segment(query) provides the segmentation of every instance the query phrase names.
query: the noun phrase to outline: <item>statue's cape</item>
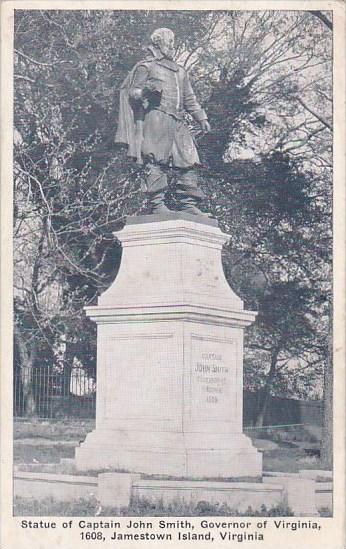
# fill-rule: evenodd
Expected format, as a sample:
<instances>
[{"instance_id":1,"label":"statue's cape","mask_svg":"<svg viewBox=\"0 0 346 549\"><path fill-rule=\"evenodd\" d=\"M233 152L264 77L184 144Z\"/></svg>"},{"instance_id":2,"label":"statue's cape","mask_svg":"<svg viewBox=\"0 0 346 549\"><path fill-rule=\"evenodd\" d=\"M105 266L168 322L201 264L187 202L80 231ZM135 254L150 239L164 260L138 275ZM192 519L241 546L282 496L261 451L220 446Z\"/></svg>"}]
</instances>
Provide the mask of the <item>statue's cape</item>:
<instances>
[{"instance_id":1,"label":"statue's cape","mask_svg":"<svg viewBox=\"0 0 346 549\"><path fill-rule=\"evenodd\" d=\"M130 101L129 92L134 76L136 69L140 66L152 62L155 58L151 57L151 58L140 61L131 70L123 82L120 88L119 121L115 138L115 143L120 143L128 146L128 156L136 158L137 156L136 136L136 132L134 112Z\"/></svg>"},{"instance_id":2,"label":"statue's cape","mask_svg":"<svg viewBox=\"0 0 346 549\"><path fill-rule=\"evenodd\" d=\"M134 73L138 65L137 63L122 83L120 91L119 117L117 130L115 138L115 143L121 143L128 146L128 156L136 157L135 125L134 113L129 100L129 90L133 79Z\"/></svg>"},{"instance_id":3,"label":"statue's cape","mask_svg":"<svg viewBox=\"0 0 346 549\"><path fill-rule=\"evenodd\" d=\"M175 70L177 70L178 66L175 62L164 59L164 56L156 51L149 47L148 48L152 55L149 57L137 63L129 73L123 82L120 88L119 121L115 138L115 143L124 144L128 146L127 156L137 158L136 134L135 119L129 96L129 92L134 76L136 69L141 65L145 65L156 60Z\"/></svg>"}]
</instances>

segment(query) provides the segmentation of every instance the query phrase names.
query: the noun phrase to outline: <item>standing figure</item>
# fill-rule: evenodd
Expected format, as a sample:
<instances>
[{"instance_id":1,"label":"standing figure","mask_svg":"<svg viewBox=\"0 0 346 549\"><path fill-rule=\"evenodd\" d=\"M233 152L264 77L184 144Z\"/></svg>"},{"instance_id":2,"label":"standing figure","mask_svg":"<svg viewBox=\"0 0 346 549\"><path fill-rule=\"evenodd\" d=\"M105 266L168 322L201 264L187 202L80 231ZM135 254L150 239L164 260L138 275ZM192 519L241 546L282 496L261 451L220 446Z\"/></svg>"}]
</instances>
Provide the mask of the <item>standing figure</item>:
<instances>
[{"instance_id":1,"label":"standing figure","mask_svg":"<svg viewBox=\"0 0 346 549\"><path fill-rule=\"evenodd\" d=\"M193 138L183 120L184 110L191 114L194 119L199 122L204 133L210 131L210 126L205 112L198 102L194 93L186 70L174 61L174 33L169 29L161 28L154 31L151 37L151 44L148 48L148 57L136 64L121 86L119 121L115 142L128 144L128 155L136 159L139 164L144 163L146 176L145 187L149 201L151 213L161 213L169 211L165 203L165 193L168 188L167 172L169 167L177 169L177 197L183 210L189 213L203 215L198 206L204 195L203 191L199 188L197 174L194 167L200 163L198 154Z\"/></svg>"}]
</instances>

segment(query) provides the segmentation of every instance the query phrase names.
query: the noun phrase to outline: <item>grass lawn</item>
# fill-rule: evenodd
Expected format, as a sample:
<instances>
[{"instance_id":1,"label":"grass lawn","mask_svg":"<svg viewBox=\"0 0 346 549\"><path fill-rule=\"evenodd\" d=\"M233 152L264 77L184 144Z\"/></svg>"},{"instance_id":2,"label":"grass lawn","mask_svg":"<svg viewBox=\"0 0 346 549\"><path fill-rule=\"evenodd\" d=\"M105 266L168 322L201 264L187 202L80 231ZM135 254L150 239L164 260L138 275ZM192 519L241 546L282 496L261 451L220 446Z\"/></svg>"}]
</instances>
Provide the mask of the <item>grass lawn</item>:
<instances>
[{"instance_id":1,"label":"grass lawn","mask_svg":"<svg viewBox=\"0 0 346 549\"><path fill-rule=\"evenodd\" d=\"M34 438L36 439L41 438L55 441L60 439L67 440L83 440L89 431L94 430L95 420L77 420L55 421L43 421L39 420L23 421L14 421L13 432L14 440Z\"/></svg>"},{"instance_id":2,"label":"grass lawn","mask_svg":"<svg viewBox=\"0 0 346 549\"><path fill-rule=\"evenodd\" d=\"M87 433L93 429L95 424L95 420L44 421L34 420L32 421L16 421L13 428L14 444L14 464L53 463L59 463L61 458L74 458L74 448L86 437Z\"/></svg>"},{"instance_id":3,"label":"grass lawn","mask_svg":"<svg viewBox=\"0 0 346 549\"><path fill-rule=\"evenodd\" d=\"M216 515L229 516L292 516L290 509L281 506L268 509L264 507L254 510L250 509L241 514L225 505L212 505L203 501L195 505L178 502L165 506L161 503L153 504L146 500L132 501L130 507L118 509L101 508L95 497L68 502L61 502L50 498L38 501L32 498L17 496L14 501L14 514L18 516L96 516L165 516L212 516ZM73 463L59 463L61 458L73 458L76 447L94 427L94 421L79 421L63 422L17 422L14 427L14 462L21 470L71 474L97 475L99 471L77 472ZM256 447L261 449L263 456L263 470L293 473L303 469L322 469L319 458L307 455L304 447L318 443L316 432L312 434L307 430L301 429L284 429L267 430L261 433L250 431L245 434L251 437ZM328 508L320 511L321 516L331 516Z\"/></svg>"},{"instance_id":4,"label":"grass lawn","mask_svg":"<svg viewBox=\"0 0 346 549\"><path fill-rule=\"evenodd\" d=\"M279 505L268 508L263 505L258 509L253 509L250 507L243 513L231 508L226 504L211 504L202 500L196 504L189 504L184 502L178 501L165 505L161 502L153 503L145 499L139 500L133 500L128 507L115 508L109 507L100 507L98 500L94 496L87 499L82 498L69 502L63 502L50 498L38 501L32 498L17 497L14 498L13 512L14 516L91 516L104 517L127 516L164 517L169 516L180 517L195 516L237 516L256 517L263 516L276 517L274 516L282 517L293 516L291 509L284 505ZM332 517L332 511L328 508L322 508L317 511L321 517Z\"/></svg>"},{"instance_id":5,"label":"grass lawn","mask_svg":"<svg viewBox=\"0 0 346 549\"><path fill-rule=\"evenodd\" d=\"M293 473L297 473L301 469L323 469L322 465L319 458L307 456L304 450L300 448L280 448L264 452L263 459L263 471L271 471Z\"/></svg>"},{"instance_id":6,"label":"grass lawn","mask_svg":"<svg viewBox=\"0 0 346 549\"><path fill-rule=\"evenodd\" d=\"M316 426L294 426L296 427L278 428L268 428L260 431L252 430L245 430L246 434L250 437L257 448L263 448L262 452L263 456L263 471L271 471L293 473L299 472L300 469L324 469L318 455L311 455L311 453L318 453L320 445L321 435L321 428Z\"/></svg>"},{"instance_id":7,"label":"grass lawn","mask_svg":"<svg viewBox=\"0 0 346 549\"><path fill-rule=\"evenodd\" d=\"M59 463L61 458L73 458L75 452L73 447L58 443L50 446L44 445L32 445L28 444L22 445L14 445L13 457L15 465L20 464L30 464L39 462L42 463Z\"/></svg>"},{"instance_id":8,"label":"grass lawn","mask_svg":"<svg viewBox=\"0 0 346 549\"><path fill-rule=\"evenodd\" d=\"M145 499L133 500L128 507L115 508L111 507L100 507L98 500L94 496L87 499L80 499L69 502L61 502L51 498L38 501L32 498L15 497L14 502L14 516L21 516L129 516L207 516L293 516L292 512L287 506L279 505L268 508L264 505L257 509L252 509L250 506L245 512L239 512L235 509L230 508L227 504L211 504L205 501L201 501L196 504L177 501L165 505L161 502L153 503Z\"/></svg>"},{"instance_id":9,"label":"grass lawn","mask_svg":"<svg viewBox=\"0 0 346 549\"><path fill-rule=\"evenodd\" d=\"M58 464L61 458L74 458L74 449L94 427L94 421L90 420L69 421L52 422L44 421L25 422L19 421L14 423L14 464L35 464L36 471L39 463L45 463ZM251 437L254 443L258 448L262 448L263 460L263 470L293 473L303 469L322 469L319 458L307 455L305 448L314 444L318 447L318 441L315 427L312 434L308 428L297 427L289 429L266 429L261 432L248 430L246 434ZM57 472L64 472L62 466L57 468ZM67 469L66 473L76 472Z\"/></svg>"}]
</instances>

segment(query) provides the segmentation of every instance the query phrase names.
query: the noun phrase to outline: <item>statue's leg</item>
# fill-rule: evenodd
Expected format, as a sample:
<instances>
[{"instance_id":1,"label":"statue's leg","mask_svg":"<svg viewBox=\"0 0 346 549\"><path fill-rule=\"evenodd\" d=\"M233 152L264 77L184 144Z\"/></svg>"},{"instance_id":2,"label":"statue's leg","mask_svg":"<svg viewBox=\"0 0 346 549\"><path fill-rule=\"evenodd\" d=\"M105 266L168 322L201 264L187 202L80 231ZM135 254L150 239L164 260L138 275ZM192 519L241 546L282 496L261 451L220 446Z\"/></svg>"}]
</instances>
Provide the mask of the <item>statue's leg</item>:
<instances>
[{"instance_id":1,"label":"statue's leg","mask_svg":"<svg viewBox=\"0 0 346 549\"><path fill-rule=\"evenodd\" d=\"M198 186L198 176L195 169L179 169L179 173L177 179L177 195L183 211L197 215L202 215L209 216L200 210L199 206L201 201L205 198L205 194L203 192Z\"/></svg>"},{"instance_id":2,"label":"statue's leg","mask_svg":"<svg viewBox=\"0 0 346 549\"><path fill-rule=\"evenodd\" d=\"M145 170L146 174L146 192L149 204L150 213L165 213L170 211L165 204L165 193L168 187L167 174L162 166L149 162L146 166Z\"/></svg>"}]
</instances>

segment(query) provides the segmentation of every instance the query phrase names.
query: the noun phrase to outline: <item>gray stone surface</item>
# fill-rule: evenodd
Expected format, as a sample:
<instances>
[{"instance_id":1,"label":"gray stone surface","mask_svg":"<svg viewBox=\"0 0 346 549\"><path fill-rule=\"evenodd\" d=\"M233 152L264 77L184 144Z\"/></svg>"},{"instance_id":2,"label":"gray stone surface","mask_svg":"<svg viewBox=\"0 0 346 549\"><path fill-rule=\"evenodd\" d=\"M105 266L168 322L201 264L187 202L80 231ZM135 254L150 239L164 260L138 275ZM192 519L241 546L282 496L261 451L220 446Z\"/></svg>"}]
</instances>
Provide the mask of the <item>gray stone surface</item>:
<instances>
[{"instance_id":1,"label":"gray stone surface","mask_svg":"<svg viewBox=\"0 0 346 549\"><path fill-rule=\"evenodd\" d=\"M216 219L210 217L190 214L186 212L182 211L172 211L170 212L157 214L134 216L128 216L126 220L127 225L157 222L180 219L217 227L218 223Z\"/></svg>"},{"instance_id":2,"label":"gray stone surface","mask_svg":"<svg viewBox=\"0 0 346 549\"><path fill-rule=\"evenodd\" d=\"M288 504L294 512L295 516L315 516L318 509L327 508L332 512L333 498L333 487L331 482L319 482L303 479L296 475L265 477L264 482L243 482L188 480L174 480L155 479L145 480L134 474L109 472L100 474L96 477L30 472L14 471L14 496L33 497L39 500L49 497L62 501L70 501L74 499L97 497L102 506L120 507L129 505L131 497L144 498L153 502L163 501L166 505L174 501L180 501L196 504L200 501L207 501L211 503L225 504L240 511L246 511L250 505L253 509L259 509L263 504L268 508L274 505L283 504Z\"/></svg>"},{"instance_id":3,"label":"gray stone surface","mask_svg":"<svg viewBox=\"0 0 346 549\"><path fill-rule=\"evenodd\" d=\"M307 469L303 469L299 471L299 474L303 477L313 479L317 480L316 479L318 478L328 480L332 480L333 478L333 471L331 470L308 469Z\"/></svg>"},{"instance_id":4,"label":"gray stone surface","mask_svg":"<svg viewBox=\"0 0 346 549\"><path fill-rule=\"evenodd\" d=\"M227 284L222 267L221 251L228 238L218 227L180 218L128 225L116 234L123 246L122 263L115 283L99 298L97 306L86 308L88 315L98 324L98 379L96 428L76 451L76 463L80 470L110 467L134 472L189 477L256 477L262 475L262 457L242 431L243 363L243 329L254 321L256 314L243 308L243 303Z\"/></svg>"},{"instance_id":5,"label":"gray stone surface","mask_svg":"<svg viewBox=\"0 0 346 549\"><path fill-rule=\"evenodd\" d=\"M14 475L14 496L31 497L40 500L51 497L60 501L70 501L80 498L88 498L92 496L97 497L98 482L96 477L69 475L65 475L45 473L24 472L16 471Z\"/></svg>"},{"instance_id":6,"label":"gray stone surface","mask_svg":"<svg viewBox=\"0 0 346 549\"><path fill-rule=\"evenodd\" d=\"M276 477L266 477L266 483L278 484L284 486L285 492L285 501L292 510L295 516L313 516L317 515L316 496L316 484L314 480L302 478L297 474L295 478L293 475L287 476L280 475Z\"/></svg>"},{"instance_id":7,"label":"gray stone surface","mask_svg":"<svg viewBox=\"0 0 346 549\"><path fill-rule=\"evenodd\" d=\"M101 505L108 506L113 506L120 507L129 505L132 492L132 486L135 481L139 481L140 475L121 473L101 473L98 477L98 497Z\"/></svg>"},{"instance_id":8,"label":"gray stone surface","mask_svg":"<svg viewBox=\"0 0 346 549\"><path fill-rule=\"evenodd\" d=\"M333 483L329 482L317 482L315 489L315 496L316 506L317 510L324 508L328 508L332 513L333 507Z\"/></svg>"}]
</instances>

